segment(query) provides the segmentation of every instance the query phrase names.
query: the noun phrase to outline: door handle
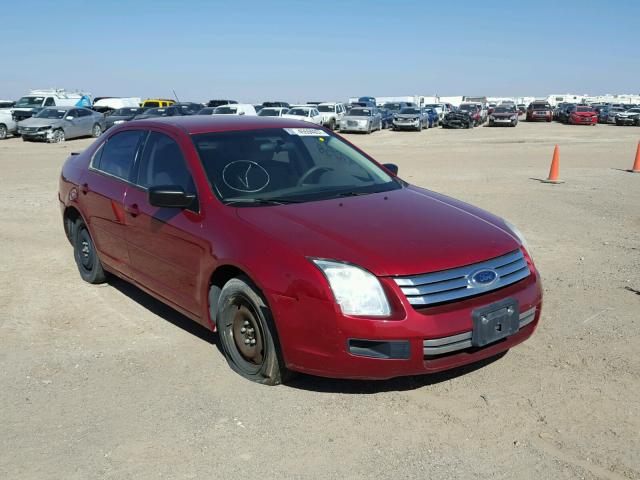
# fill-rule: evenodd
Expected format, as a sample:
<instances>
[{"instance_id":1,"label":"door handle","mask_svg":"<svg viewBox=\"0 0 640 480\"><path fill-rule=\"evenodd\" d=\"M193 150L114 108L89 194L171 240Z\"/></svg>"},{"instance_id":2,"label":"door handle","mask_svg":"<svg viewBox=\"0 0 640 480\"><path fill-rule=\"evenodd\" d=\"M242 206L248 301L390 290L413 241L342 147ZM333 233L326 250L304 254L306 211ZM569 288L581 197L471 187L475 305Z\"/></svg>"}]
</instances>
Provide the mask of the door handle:
<instances>
[{"instance_id":1,"label":"door handle","mask_svg":"<svg viewBox=\"0 0 640 480\"><path fill-rule=\"evenodd\" d=\"M84 194L86 195L90 190L88 183L83 183L81 186L80 191Z\"/></svg>"},{"instance_id":2,"label":"door handle","mask_svg":"<svg viewBox=\"0 0 640 480\"><path fill-rule=\"evenodd\" d=\"M136 217L140 212L138 205L134 203L134 204L129 205L125 205L124 210L128 213L133 217Z\"/></svg>"}]
</instances>

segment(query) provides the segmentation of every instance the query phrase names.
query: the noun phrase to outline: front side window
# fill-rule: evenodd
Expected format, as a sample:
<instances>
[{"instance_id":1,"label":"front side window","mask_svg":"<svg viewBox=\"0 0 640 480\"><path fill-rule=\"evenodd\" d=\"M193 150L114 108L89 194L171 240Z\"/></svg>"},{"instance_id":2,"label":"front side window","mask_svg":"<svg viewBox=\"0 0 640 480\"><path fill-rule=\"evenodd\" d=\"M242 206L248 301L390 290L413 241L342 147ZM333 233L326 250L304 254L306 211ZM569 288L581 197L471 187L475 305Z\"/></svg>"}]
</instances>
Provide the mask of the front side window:
<instances>
[{"instance_id":1,"label":"front side window","mask_svg":"<svg viewBox=\"0 0 640 480\"><path fill-rule=\"evenodd\" d=\"M64 117L67 112L66 110L61 110L50 108L42 110L37 114L36 113L35 118L61 119Z\"/></svg>"},{"instance_id":2,"label":"front side window","mask_svg":"<svg viewBox=\"0 0 640 480\"><path fill-rule=\"evenodd\" d=\"M144 134L144 131L134 130L128 130L116 134L109 138L101 150L100 158L94 158L94 163L93 167L97 169L121 179L128 181L131 176L131 172L139 143Z\"/></svg>"},{"instance_id":3,"label":"front side window","mask_svg":"<svg viewBox=\"0 0 640 480\"><path fill-rule=\"evenodd\" d=\"M44 104L45 107L50 106L55 106L55 102L53 98L54 97L47 97L47 98Z\"/></svg>"},{"instance_id":4,"label":"front side window","mask_svg":"<svg viewBox=\"0 0 640 480\"><path fill-rule=\"evenodd\" d=\"M179 145L171 138L161 133L151 132L147 140L141 157L137 183L144 188L148 188L152 186L179 186L188 194L196 194L194 183Z\"/></svg>"},{"instance_id":5,"label":"front side window","mask_svg":"<svg viewBox=\"0 0 640 480\"><path fill-rule=\"evenodd\" d=\"M152 108L159 107L160 105L160 103L156 101L148 101L144 103L144 106L147 108Z\"/></svg>"},{"instance_id":6,"label":"front side window","mask_svg":"<svg viewBox=\"0 0 640 480\"><path fill-rule=\"evenodd\" d=\"M35 108L43 106L44 97L25 96L19 99L16 103L15 107L22 108Z\"/></svg>"},{"instance_id":7,"label":"front side window","mask_svg":"<svg viewBox=\"0 0 640 480\"><path fill-rule=\"evenodd\" d=\"M212 189L224 203L263 205L270 202L293 203L320 200L348 195L358 195L402 188L401 182L393 178L363 155L337 137L317 128L276 128L248 131L218 132L193 135L193 140Z\"/></svg>"}]
</instances>

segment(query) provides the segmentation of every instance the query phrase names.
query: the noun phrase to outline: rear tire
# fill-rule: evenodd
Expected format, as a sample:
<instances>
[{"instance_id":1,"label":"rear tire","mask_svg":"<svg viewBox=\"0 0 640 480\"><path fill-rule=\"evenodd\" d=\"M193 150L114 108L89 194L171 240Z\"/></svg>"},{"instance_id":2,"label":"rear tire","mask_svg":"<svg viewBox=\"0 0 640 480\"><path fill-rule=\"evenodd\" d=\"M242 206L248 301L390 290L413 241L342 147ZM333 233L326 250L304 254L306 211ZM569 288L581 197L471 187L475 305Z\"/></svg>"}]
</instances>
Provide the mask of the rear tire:
<instances>
[{"instance_id":1,"label":"rear tire","mask_svg":"<svg viewBox=\"0 0 640 480\"><path fill-rule=\"evenodd\" d=\"M286 368L282 355L274 322L269 309L259 291L247 277L242 276L229 280L222 289L216 309L216 324L222 350L229 365L236 373L251 381L267 385L278 385L289 379L292 373Z\"/></svg>"},{"instance_id":2,"label":"rear tire","mask_svg":"<svg viewBox=\"0 0 640 480\"><path fill-rule=\"evenodd\" d=\"M95 138L99 137L102 133L102 129L99 124L96 123L92 128L92 137Z\"/></svg>"},{"instance_id":3,"label":"rear tire","mask_svg":"<svg viewBox=\"0 0 640 480\"><path fill-rule=\"evenodd\" d=\"M0 140L6 139L8 134L8 130L5 124L0 124Z\"/></svg>"},{"instance_id":4,"label":"rear tire","mask_svg":"<svg viewBox=\"0 0 640 480\"><path fill-rule=\"evenodd\" d=\"M73 234L74 257L81 277L84 281L93 284L100 284L106 282L106 276L93 241L86 225L82 219L78 219L75 223L72 234Z\"/></svg>"}]
</instances>

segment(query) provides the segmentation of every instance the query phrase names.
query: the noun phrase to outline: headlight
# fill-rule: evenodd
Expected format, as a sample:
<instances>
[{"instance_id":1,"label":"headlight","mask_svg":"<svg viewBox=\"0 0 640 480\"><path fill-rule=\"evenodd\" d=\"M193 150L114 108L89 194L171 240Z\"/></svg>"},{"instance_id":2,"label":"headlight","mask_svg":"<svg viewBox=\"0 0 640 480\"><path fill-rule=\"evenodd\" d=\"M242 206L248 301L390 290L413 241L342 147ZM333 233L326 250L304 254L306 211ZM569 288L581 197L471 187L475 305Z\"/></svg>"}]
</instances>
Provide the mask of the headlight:
<instances>
[{"instance_id":1,"label":"headlight","mask_svg":"<svg viewBox=\"0 0 640 480\"><path fill-rule=\"evenodd\" d=\"M343 313L347 315L368 316L388 316L390 312L390 306L380 283L374 275L363 269L352 265L330 260L312 259L316 266L321 269L328 281L336 301L340 306Z\"/></svg>"},{"instance_id":2,"label":"headlight","mask_svg":"<svg viewBox=\"0 0 640 480\"><path fill-rule=\"evenodd\" d=\"M112 123L116 124L121 124L125 122L124 120L117 120Z\"/></svg>"},{"instance_id":3,"label":"headlight","mask_svg":"<svg viewBox=\"0 0 640 480\"><path fill-rule=\"evenodd\" d=\"M524 236L517 227L505 220L503 220L506 226L511 232L512 234L516 236L521 243L529 254L531 257L531 252L528 244Z\"/></svg>"},{"instance_id":4,"label":"headlight","mask_svg":"<svg viewBox=\"0 0 640 480\"><path fill-rule=\"evenodd\" d=\"M50 126L39 127L38 130L41 131L48 130L52 128L52 126L48 125Z\"/></svg>"}]
</instances>

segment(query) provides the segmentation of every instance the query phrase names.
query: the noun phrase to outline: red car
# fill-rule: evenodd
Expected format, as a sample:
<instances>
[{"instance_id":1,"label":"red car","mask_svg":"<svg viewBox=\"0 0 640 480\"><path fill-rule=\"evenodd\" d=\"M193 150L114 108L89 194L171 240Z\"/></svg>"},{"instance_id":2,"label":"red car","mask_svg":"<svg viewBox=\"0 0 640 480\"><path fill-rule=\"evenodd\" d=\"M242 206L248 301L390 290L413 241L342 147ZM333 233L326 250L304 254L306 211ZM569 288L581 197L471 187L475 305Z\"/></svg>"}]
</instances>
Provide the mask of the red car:
<instances>
[{"instance_id":1,"label":"red car","mask_svg":"<svg viewBox=\"0 0 640 480\"><path fill-rule=\"evenodd\" d=\"M531 337L539 321L542 297L540 278L519 231L500 218L455 199L408 184L396 176L397 166L382 165L332 131L300 121L268 117L227 117L177 117L129 122L110 129L85 151L69 157L62 169L58 195L66 232L82 279L93 284L107 281L109 273L130 282L218 334L229 366L246 378L265 384L281 384L292 370L330 377L379 379L440 371L494 356Z\"/></svg>"},{"instance_id":2,"label":"red car","mask_svg":"<svg viewBox=\"0 0 640 480\"><path fill-rule=\"evenodd\" d=\"M588 106L583 106L579 105L570 108L567 123L574 125L596 125L598 122L598 115L592 107Z\"/></svg>"},{"instance_id":3,"label":"red car","mask_svg":"<svg viewBox=\"0 0 640 480\"><path fill-rule=\"evenodd\" d=\"M526 113L526 121L542 121L551 122L553 118L553 114L552 109L550 104L541 102L533 102L528 106Z\"/></svg>"}]
</instances>

